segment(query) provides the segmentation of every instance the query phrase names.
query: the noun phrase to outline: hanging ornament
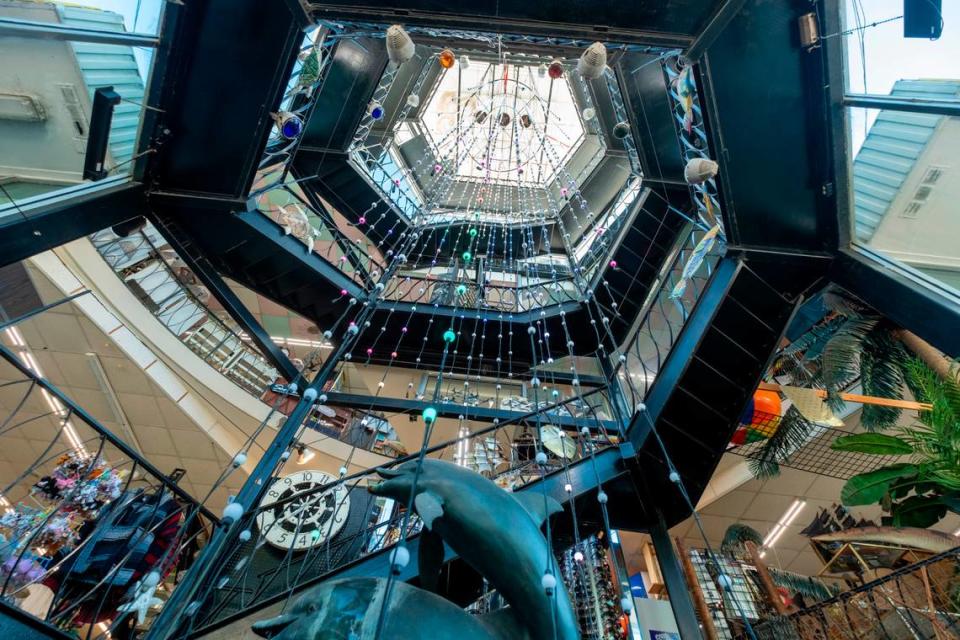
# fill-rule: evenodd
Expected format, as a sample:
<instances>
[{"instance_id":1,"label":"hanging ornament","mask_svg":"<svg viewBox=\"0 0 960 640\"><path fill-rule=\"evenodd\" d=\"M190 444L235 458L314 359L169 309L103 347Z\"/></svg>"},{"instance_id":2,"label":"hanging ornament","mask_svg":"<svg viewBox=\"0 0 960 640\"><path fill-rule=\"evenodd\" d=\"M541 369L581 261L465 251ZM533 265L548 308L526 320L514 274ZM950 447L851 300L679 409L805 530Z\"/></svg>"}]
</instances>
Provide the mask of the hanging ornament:
<instances>
[{"instance_id":1,"label":"hanging ornament","mask_svg":"<svg viewBox=\"0 0 960 640\"><path fill-rule=\"evenodd\" d=\"M412 59L415 54L415 44L401 25L392 25L387 29L385 38L388 57L391 63L398 65Z\"/></svg>"},{"instance_id":2,"label":"hanging ornament","mask_svg":"<svg viewBox=\"0 0 960 640\"><path fill-rule=\"evenodd\" d=\"M462 255L464 262L469 263L472 259L472 255L470 251L464 251Z\"/></svg>"},{"instance_id":3,"label":"hanging ornament","mask_svg":"<svg viewBox=\"0 0 960 640\"><path fill-rule=\"evenodd\" d=\"M499 115L499 123L501 127L506 127L511 123L511 118L509 114L504 112Z\"/></svg>"},{"instance_id":4,"label":"hanging ornament","mask_svg":"<svg viewBox=\"0 0 960 640\"><path fill-rule=\"evenodd\" d=\"M368 112L371 118L375 120L379 120L383 118L384 114L384 109L382 105L378 102L374 101L375 102L371 102L368 108Z\"/></svg>"},{"instance_id":5,"label":"hanging ornament","mask_svg":"<svg viewBox=\"0 0 960 640\"><path fill-rule=\"evenodd\" d=\"M612 134L614 138L621 140L627 137L630 131L629 123L624 122L619 122L613 127Z\"/></svg>"},{"instance_id":6,"label":"hanging ornament","mask_svg":"<svg viewBox=\"0 0 960 640\"><path fill-rule=\"evenodd\" d=\"M303 129L303 120L296 114L290 112L280 111L275 117L278 129L281 136L288 140L293 140L299 137Z\"/></svg>"},{"instance_id":7,"label":"hanging ornament","mask_svg":"<svg viewBox=\"0 0 960 640\"><path fill-rule=\"evenodd\" d=\"M596 115L595 109L592 107L588 107L582 111L582 116L585 121L589 121L594 119Z\"/></svg>"},{"instance_id":8,"label":"hanging ornament","mask_svg":"<svg viewBox=\"0 0 960 640\"><path fill-rule=\"evenodd\" d=\"M422 411L422 416L426 424L432 424L436 420L438 413L435 407L427 407Z\"/></svg>"},{"instance_id":9,"label":"hanging ornament","mask_svg":"<svg viewBox=\"0 0 960 640\"><path fill-rule=\"evenodd\" d=\"M441 67L445 69L449 69L453 67L456 61L456 57L452 50L448 49L445 49L439 53L438 57L438 61Z\"/></svg>"},{"instance_id":10,"label":"hanging ornament","mask_svg":"<svg viewBox=\"0 0 960 640\"><path fill-rule=\"evenodd\" d=\"M454 342L456 338L455 332L451 329L447 329L443 334L443 338L444 342L449 344Z\"/></svg>"},{"instance_id":11,"label":"hanging ornament","mask_svg":"<svg viewBox=\"0 0 960 640\"><path fill-rule=\"evenodd\" d=\"M564 67L562 62L558 59L554 59L549 65L547 71L550 78L555 80L561 78L564 73Z\"/></svg>"},{"instance_id":12,"label":"hanging ornament","mask_svg":"<svg viewBox=\"0 0 960 640\"><path fill-rule=\"evenodd\" d=\"M470 64L470 60L469 60L468 56L464 55L460 57L460 61L461 67L465 70L469 68Z\"/></svg>"},{"instance_id":13,"label":"hanging ornament","mask_svg":"<svg viewBox=\"0 0 960 640\"><path fill-rule=\"evenodd\" d=\"M520 117L520 123L523 128L529 128L532 124L531 117L527 114L522 114Z\"/></svg>"},{"instance_id":14,"label":"hanging ornament","mask_svg":"<svg viewBox=\"0 0 960 640\"><path fill-rule=\"evenodd\" d=\"M415 110L420 104L420 99L419 95L415 93L411 93L407 98L406 101L407 106Z\"/></svg>"},{"instance_id":15,"label":"hanging ornament","mask_svg":"<svg viewBox=\"0 0 960 640\"><path fill-rule=\"evenodd\" d=\"M698 157L694 157L687 162L684 169L684 177L688 184L694 185L703 183L715 177L719 170L719 166L717 162L708 158Z\"/></svg>"},{"instance_id":16,"label":"hanging ornament","mask_svg":"<svg viewBox=\"0 0 960 640\"><path fill-rule=\"evenodd\" d=\"M548 72L548 68L545 63L541 63L538 67L537 72L539 77L542 78L546 77Z\"/></svg>"},{"instance_id":17,"label":"hanging ornament","mask_svg":"<svg viewBox=\"0 0 960 640\"><path fill-rule=\"evenodd\" d=\"M577 70L584 79L591 80L599 78L603 74L607 61L607 51L605 45L600 42L595 42L585 49L578 61L577 66Z\"/></svg>"}]
</instances>

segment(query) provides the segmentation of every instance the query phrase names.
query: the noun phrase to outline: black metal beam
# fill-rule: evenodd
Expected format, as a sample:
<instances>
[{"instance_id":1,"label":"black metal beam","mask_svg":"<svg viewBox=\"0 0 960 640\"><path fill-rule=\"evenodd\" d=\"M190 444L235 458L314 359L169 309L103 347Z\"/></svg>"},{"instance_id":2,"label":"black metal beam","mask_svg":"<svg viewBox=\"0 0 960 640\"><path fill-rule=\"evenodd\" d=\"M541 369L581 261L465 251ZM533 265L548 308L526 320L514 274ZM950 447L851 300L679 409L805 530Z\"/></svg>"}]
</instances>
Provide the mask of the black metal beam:
<instances>
[{"instance_id":1,"label":"black metal beam","mask_svg":"<svg viewBox=\"0 0 960 640\"><path fill-rule=\"evenodd\" d=\"M392 23L400 22L406 25L415 25L525 35L535 35L560 39L567 38L581 38L589 41L600 39L607 41L670 48L682 48L689 45L693 38L668 28L661 30L642 30L611 24L613 19L596 14L605 6L589 5L592 21L586 16L575 16L568 11L566 17L556 12L552 19L524 19L520 11L501 7L496 16L491 9L480 9L473 15L466 15L466 6L458 4L459 15L446 11L442 13L410 6L414 3L405 2L403 8L389 8L381 4L362 6L353 1L334 0L323 3L311 2L312 14L319 20ZM548 12L556 5L544 5L537 8L526 7L525 14ZM632 25L643 24L634 11ZM612 7L620 7L615 2Z\"/></svg>"},{"instance_id":2,"label":"black metal beam","mask_svg":"<svg viewBox=\"0 0 960 640\"><path fill-rule=\"evenodd\" d=\"M656 523L649 530L661 573L669 595L669 600L677 625L680 637L685 640L702 638L701 632L695 610L685 578L670 537L669 531L661 515Z\"/></svg>"},{"instance_id":3,"label":"black metal beam","mask_svg":"<svg viewBox=\"0 0 960 640\"><path fill-rule=\"evenodd\" d=\"M0 635L6 638L15 638L19 640L69 640L75 636L68 634L46 622L27 613L19 608L0 600Z\"/></svg>"},{"instance_id":4,"label":"black metal beam","mask_svg":"<svg viewBox=\"0 0 960 640\"><path fill-rule=\"evenodd\" d=\"M843 105L849 107L896 110L900 111L922 113L960 117L960 102L953 100L941 100L866 94L859 95L847 94L843 96Z\"/></svg>"},{"instance_id":5,"label":"black metal beam","mask_svg":"<svg viewBox=\"0 0 960 640\"><path fill-rule=\"evenodd\" d=\"M942 285L893 261L863 249L842 250L832 264L829 278L900 326L911 331L948 355L960 355L960 332L956 331L960 323L960 296Z\"/></svg>"},{"instance_id":6,"label":"black metal beam","mask_svg":"<svg viewBox=\"0 0 960 640\"><path fill-rule=\"evenodd\" d=\"M15 204L0 208L0 267L16 262L140 215L146 213L146 201L143 185L123 178L105 180L95 184L84 184L20 201Z\"/></svg>"},{"instance_id":7,"label":"black metal beam","mask_svg":"<svg viewBox=\"0 0 960 640\"><path fill-rule=\"evenodd\" d=\"M299 378L299 372L290 359L272 339L268 333L219 274L202 251L195 255L188 246L184 246L177 234L171 232L161 219L153 218L157 227L180 258L210 291L227 312L244 330L267 359L289 383Z\"/></svg>"},{"instance_id":8,"label":"black metal beam","mask_svg":"<svg viewBox=\"0 0 960 640\"><path fill-rule=\"evenodd\" d=\"M496 420L503 422L516 419L526 412L442 402L436 403L423 400L376 396L328 391L327 395L329 404L372 411L407 413L420 413L429 406L436 407L439 417L456 418L462 415L467 420L482 422L492 422ZM587 427L593 430L597 429L599 423L593 418L578 418L570 416L551 415L541 420L558 426L575 430ZM601 420L600 425L609 432L618 433L620 428L616 422L608 420Z\"/></svg>"},{"instance_id":9,"label":"black metal beam","mask_svg":"<svg viewBox=\"0 0 960 640\"><path fill-rule=\"evenodd\" d=\"M691 62L696 62L711 46L733 18L743 7L747 0L726 0L711 17L705 26L682 54L685 59Z\"/></svg>"}]
</instances>

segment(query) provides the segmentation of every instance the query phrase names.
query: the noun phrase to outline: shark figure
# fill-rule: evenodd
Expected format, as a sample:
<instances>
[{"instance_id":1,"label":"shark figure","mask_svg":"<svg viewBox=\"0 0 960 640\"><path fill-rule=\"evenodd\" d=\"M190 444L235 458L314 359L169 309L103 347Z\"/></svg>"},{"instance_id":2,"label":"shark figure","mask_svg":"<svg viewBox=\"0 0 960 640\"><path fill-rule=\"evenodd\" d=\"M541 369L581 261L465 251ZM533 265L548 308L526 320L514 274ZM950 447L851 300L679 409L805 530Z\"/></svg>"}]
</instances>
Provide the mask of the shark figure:
<instances>
[{"instance_id":1,"label":"shark figure","mask_svg":"<svg viewBox=\"0 0 960 640\"><path fill-rule=\"evenodd\" d=\"M417 483L412 507L425 523L419 540L418 563L421 586L435 591L444 555L444 542L491 584L517 612L532 640L579 640L578 623L568 595L559 577L546 540L540 529L547 517L562 510L558 502L541 494L511 494L476 472L447 461L425 459ZM405 504L410 500L417 462L411 461L394 468L376 470L383 480L369 489L375 495L389 497ZM549 569L557 578L557 586L549 596L542 586L542 577Z\"/></svg>"}]
</instances>

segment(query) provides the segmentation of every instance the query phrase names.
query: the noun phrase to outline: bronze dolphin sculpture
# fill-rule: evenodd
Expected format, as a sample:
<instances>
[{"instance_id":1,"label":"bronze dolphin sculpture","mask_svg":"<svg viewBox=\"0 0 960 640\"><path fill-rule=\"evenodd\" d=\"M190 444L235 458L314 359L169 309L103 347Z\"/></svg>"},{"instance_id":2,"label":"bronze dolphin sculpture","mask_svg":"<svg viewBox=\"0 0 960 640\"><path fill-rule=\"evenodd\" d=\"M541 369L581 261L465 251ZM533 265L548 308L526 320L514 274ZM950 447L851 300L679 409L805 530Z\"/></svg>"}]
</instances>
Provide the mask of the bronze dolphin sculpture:
<instances>
[{"instance_id":1,"label":"bronze dolphin sculpture","mask_svg":"<svg viewBox=\"0 0 960 640\"><path fill-rule=\"evenodd\" d=\"M301 597L287 613L254 624L251 629L261 637L279 640L530 640L524 628L509 608L480 616L473 615L440 596L399 581L392 583L390 599L379 638L376 633L387 583L386 578L349 578L324 582Z\"/></svg>"},{"instance_id":2,"label":"bronze dolphin sculpture","mask_svg":"<svg viewBox=\"0 0 960 640\"><path fill-rule=\"evenodd\" d=\"M447 461L425 459L418 479L412 507L425 523L420 535L418 557L421 584L427 588L435 587L442 562L444 542L488 581L521 616L532 640L579 640L579 628L573 608L546 540L540 528L547 517L561 510L559 503L538 493L511 494L476 472ZM417 462L411 461L391 469L377 469L378 474L385 480L369 488L373 494L392 498L404 504L409 502ZM557 579L557 586L549 596L542 585L542 578L549 569Z\"/></svg>"}]
</instances>

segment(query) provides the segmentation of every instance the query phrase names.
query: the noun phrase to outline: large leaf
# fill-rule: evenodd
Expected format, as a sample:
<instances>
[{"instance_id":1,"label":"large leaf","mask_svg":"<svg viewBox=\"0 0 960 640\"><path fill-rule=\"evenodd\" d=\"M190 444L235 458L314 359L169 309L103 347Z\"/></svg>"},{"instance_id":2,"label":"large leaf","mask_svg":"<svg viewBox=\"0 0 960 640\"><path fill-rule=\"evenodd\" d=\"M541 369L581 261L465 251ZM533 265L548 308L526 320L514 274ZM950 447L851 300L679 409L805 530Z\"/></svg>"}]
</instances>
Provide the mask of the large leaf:
<instances>
[{"instance_id":1,"label":"large leaf","mask_svg":"<svg viewBox=\"0 0 960 640\"><path fill-rule=\"evenodd\" d=\"M901 478L907 478L916 474L918 470L915 464L897 464L887 466L879 469L852 477L846 482L841 491L841 501L844 506L860 506L878 503L889 490L892 483Z\"/></svg>"},{"instance_id":2,"label":"large leaf","mask_svg":"<svg viewBox=\"0 0 960 640\"><path fill-rule=\"evenodd\" d=\"M929 528L946 516L947 508L939 497L913 496L900 502L893 504L891 510L892 524L896 527L908 527Z\"/></svg>"},{"instance_id":3,"label":"large leaf","mask_svg":"<svg viewBox=\"0 0 960 640\"><path fill-rule=\"evenodd\" d=\"M910 444L898 437L876 433L863 433L848 436L838 437L831 445L832 450L854 452L878 455L908 455L914 452Z\"/></svg>"}]
</instances>

